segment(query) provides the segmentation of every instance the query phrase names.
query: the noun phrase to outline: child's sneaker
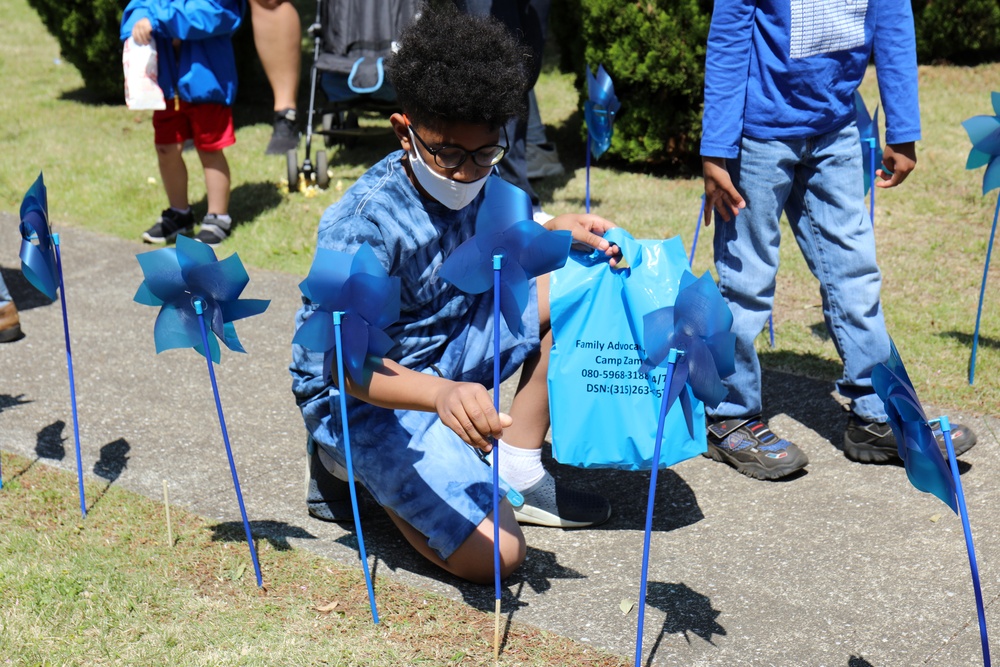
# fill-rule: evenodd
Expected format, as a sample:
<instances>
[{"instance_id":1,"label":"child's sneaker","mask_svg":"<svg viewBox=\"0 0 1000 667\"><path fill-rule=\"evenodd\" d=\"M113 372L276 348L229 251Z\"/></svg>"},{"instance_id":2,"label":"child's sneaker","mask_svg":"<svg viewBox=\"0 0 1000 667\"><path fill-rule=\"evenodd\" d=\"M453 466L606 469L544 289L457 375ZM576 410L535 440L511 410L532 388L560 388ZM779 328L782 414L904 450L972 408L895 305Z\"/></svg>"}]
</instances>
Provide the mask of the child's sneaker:
<instances>
[{"instance_id":1,"label":"child's sneaker","mask_svg":"<svg viewBox=\"0 0 1000 667\"><path fill-rule=\"evenodd\" d=\"M885 422L867 421L851 412L844 436L844 452L846 457L855 462L868 463L900 463L897 441L890 425ZM967 427L959 424L951 424L952 442L956 457L970 450L978 442L975 433ZM942 454L947 461L947 450L938 419L929 423Z\"/></svg>"},{"instance_id":2,"label":"child's sneaker","mask_svg":"<svg viewBox=\"0 0 1000 667\"><path fill-rule=\"evenodd\" d=\"M514 514L517 522L544 526L568 528L581 528L601 524L611 516L611 506L608 500L597 494L576 490L557 483L550 473L545 472L543 478L522 493L523 505L514 508Z\"/></svg>"},{"instance_id":3,"label":"child's sneaker","mask_svg":"<svg viewBox=\"0 0 1000 667\"><path fill-rule=\"evenodd\" d=\"M181 213L169 207L162 212L160 217L154 225L142 234L143 240L148 243L163 244L173 241L178 234L191 235L194 223L193 214L190 210L185 213Z\"/></svg>"},{"instance_id":4,"label":"child's sneaker","mask_svg":"<svg viewBox=\"0 0 1000 667\"><path fill-rule=\"evenodd\" d=\"M221 218L215 214L207 214L202 221L200 230L194 239L212 247L218 246L221 242L228 238L232 223L232 219Z\"/></svg>"},{"instance_id":5,"label":"child's sneaker","mask_svg":"<svg viewBox=\"0 0 1000 667\"><path fill-rule=\"evenodd\" d=\"M708 425L708 450L704 455L714 460L727 463L743 474L757 479L770 480L787 477L808 465L808 457L794 444L787 440L778 438L759 415L748 418L738 418L719 421Z\"/></svg>"}]
</instances>

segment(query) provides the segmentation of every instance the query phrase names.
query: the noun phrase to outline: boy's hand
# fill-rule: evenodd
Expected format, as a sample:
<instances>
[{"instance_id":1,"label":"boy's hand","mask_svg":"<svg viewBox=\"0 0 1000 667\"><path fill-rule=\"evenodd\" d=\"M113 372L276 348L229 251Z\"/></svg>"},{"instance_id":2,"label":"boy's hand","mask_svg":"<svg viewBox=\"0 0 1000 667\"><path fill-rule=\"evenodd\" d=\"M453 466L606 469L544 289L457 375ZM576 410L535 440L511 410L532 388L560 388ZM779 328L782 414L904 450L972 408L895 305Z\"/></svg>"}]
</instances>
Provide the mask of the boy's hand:
<instances>
[{"instance_id":1,"label":"boy's hand","mask_svg":"<svg viewBox=\"0 0 1000 667\"><path fill-rule=\"evenodd\" d=\"M152 38L152 25L148 18L142 18L134 24L131 35L134 41L138 45L146 45L150 43Z\"/></svg>"},{"instance_id":2,"label":"boy's hand","mask_svg":"<svg viewBox=\"0 0 1000 667\"><path fill-rule=\"evenodd\" d=\"M711 223L713 211L717 211L722 220L727 222L737 215L741 209L745 208L745 201L733 184L727 169L725 158L702 156L705 197L704 225L708 227Z\"/></svg>"},{"instance_id":3,"label":"boy's hand","mask_svg":"<svg viewBox=\"0 0 1000 667\"><path fill-rule=\"evenodd\" d=\"M491 438L502 437L503 429L513 423L509 415L495 411L491 397L483 386L475 383L452 382L437 395L434 402L436 411L443 423L451 429L468 444L486 453L492 450Z\"/></svg>"},{"instance_id":4,"label":"boy's hand","mask_svg":"<svg viewBox=\"0 0 1000 667\"><path fill-rule=\"evenodd\" d=\"M570 231L575 245L581 245L604 252L610 259L610 267L616 266L620 251L617 245L609 243L602 235L617 225L599 216L592 214L564 214L553 218L543 225L551 231Z\"/></svg>"},{"instance_id":5,"label":"boy's hand","mask_svg":"<svg viewBox=\"0 0 1000 667\"><path fill-rule=\"evenodd\" d=\"M889 188L901 184L915 167L916 163L915 142L909 142L898 144L887 144L884 150L882 163L886 170L878 169L875 174L882 180L876 181L876 186L880 188Z\"/></svg>"}]
</instances>

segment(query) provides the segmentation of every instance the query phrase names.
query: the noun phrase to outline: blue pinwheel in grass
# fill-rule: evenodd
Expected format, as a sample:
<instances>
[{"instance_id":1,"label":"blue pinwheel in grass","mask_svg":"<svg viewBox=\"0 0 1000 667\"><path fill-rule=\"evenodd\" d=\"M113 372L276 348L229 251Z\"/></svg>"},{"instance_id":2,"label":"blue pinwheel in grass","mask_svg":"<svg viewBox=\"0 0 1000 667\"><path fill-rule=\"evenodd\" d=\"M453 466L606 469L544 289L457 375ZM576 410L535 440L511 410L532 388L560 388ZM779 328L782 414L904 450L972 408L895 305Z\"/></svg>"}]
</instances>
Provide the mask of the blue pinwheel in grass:
<instances>
[{"instance_id":1,"label":"blue pinwheel in grass","mask_svg":"<svg viewBox=\"0 0 1000 667\"><path fill-rule=\"evenodd\" d=\"M389 277L370 246L365 243L353 254L318 247L309 275L299 284L303 295L318 307L296 332L293 342L309 349L324 353L324 377L330 377L336 346L333 312L342 312L344 364L353 381L361 385L365 379L365 361L370 354L382 358L395 344L383 331L400 317L400 278Z\"/></svg>"},{"instance_id":2,"label":"blue pinwheel in grass","mask_svg":"<svg viewBox=\"0 0 1000 667\"><path fill-rule=\"evenodd\" d=\"M866 195L874 184L875 172L882 163L883 155L880 138L879 117L879 109L877 104L873 115L869 114L863 98L860 93L855 91L855 102L857 117L857 125L861 141L861 150L864 168L864 190Z\"/></svg>"},{"instance_id":3,"label":"blue pinwheel in grass","mask_svg":"<svg viewBox=\"0 0 1000 667\"><path fill-rule=\"evenodd\" d=\"M685 384L689 385L695 398L714 408L724 400L728 391L720 379L733 373L735 369L735 334L731 332L733 316L715 283L708 272L696 279L692 273L686 271L681 278L679 291L674 305L656 310L643 317L644 340L647 356L639 371L644 373L667 362L671 348L680 351L667 395L668 405L679 397L689 430L693 437L692 407L688 393L682 391Z\"/></svg>"},{"instance_id":4,"label":"blue pinwheel in grass","mask_svg":"<svg viewBox=\"0 0 1000 667\"><path fill-rule=\"evenodd\" d=\"M962 123L972 143L966 165L966 169L975 169L985 165L986 169L983 178L983 194L1000 187L1000 130L1000 93L994 91L991 97L995 115L991 116L985 115L975 116ZM968 374L969 385L974 384L974 377L979 336L986 284L1000 209L1000 198L998 198L988 244L980 292Z\"/></svg>"},{"instance_id":5,"label":"blue pinwheel in grass","mask_svg":"<svg viewBox=\"0 0 1000 667\"><path fill-rule=\"evenodd\" d=\"M888 418L897 442L899 456L903 461L908 478L914 487L924 492L933 494L948 505L957 513L955 484L939 446L897 350L893 343L889 362L877 364L872 373L872 384L878 395L883 401Z\"/></svg>"},{"instance_id":6,"label":"blue pinwheel in grass","mask_svg":"<svg viewBox=\"0 0 1000 667\"><path fill-rule=\"evenodd\" d=\"M1000 139L1000 92L992 92L991 97L995 115L979 115L962 122L972 144L966 165L966 169L976 169L985 165L987 167L983 179L983 195L1000 186Z\"/></svg>"},{"instance_id":7,"label":"blue pinwheel in grass","mask_svg":"<svg viewBox=\"0 0 1000 667\"><path fill-rule=\"evenodd\" d=\"M566 263L573 237L568 231L549 231L532 220L530 199L524 191L494 175L485 185L486 195L477 215L475 235L460 245L443 264L439 276L468 294L481 294L493 287L492 256L502 254L500 311L509 331L519 333L522 329L521 317L529 301L529 279L557 269Z\"/></svg>"},{"instance_id":8,"label":"blue pinwheel in grass","mask_svg":"<svg viewBox=\"0 0 1000 667\"><path fill-rule=\"evenodd\" d=\"M145 277L134 298L137 303L161 307L153 330L157 353L170 349L191 347L207 358L194 301L201 298L205 317L215 337L207 337L211 361L219 363L220 349L216 337L224 342L231 351L245 352L236 334L234 321L264 312L270 300L238 299L250 279L237 254L218 261L212 247L184 236L178 236L176 246L136 255Z\"/></svg>"},{"instance_id":9,"label":"blue pinwheel in grass","mask_svg":"<svg viewBox=\"0 0 1000 667\"><path fill-rule=\"evenodd\" d=\"M621 106L619 101L615 94L613 82L603 66L599 65L596 76L587 68L588 99L585 103L585 116L590 144L590 151L595 159L599 158L609 149L613 132L613 124L615 117Z\"/></svg>"},{"instance_id":10,"label":"blue pinwheel in grass","mask_svg":"<svg viewBox=\"0 0 1000 667\"><path fill-rule=\"evenodd\" d=\"M20 257L22 264L22 272L29 282L51 300L55 301L57 288L59 284L55 251L51 236L48 219L47 193L41 173L26 193L20 208L20 231L22 238Z\"/></svg>"}]
</instances>

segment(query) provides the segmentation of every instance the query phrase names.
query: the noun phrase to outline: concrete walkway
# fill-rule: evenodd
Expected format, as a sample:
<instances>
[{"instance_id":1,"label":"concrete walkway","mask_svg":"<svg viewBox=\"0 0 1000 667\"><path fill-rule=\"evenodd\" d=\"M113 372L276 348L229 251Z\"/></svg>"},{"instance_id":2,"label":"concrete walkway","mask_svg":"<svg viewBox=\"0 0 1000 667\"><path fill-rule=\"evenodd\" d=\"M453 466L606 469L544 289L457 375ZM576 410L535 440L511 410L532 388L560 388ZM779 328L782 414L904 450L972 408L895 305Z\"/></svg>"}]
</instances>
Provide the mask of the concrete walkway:
<instances>
[{"instance_id":1,"label":"concrete walkway","mask_svg":"<svg viewBox=\"0 0 1000 667\"><path fill-rule=\"evenodd\" d=\"M654 665L781 665L871 667L926 665L941 667L982 664L978 624L961 522L941 502L910 487L902 467L851 464L837 448L846 417L830 384L773 372L765 375L766 414L775 430L799 443L812 460L807 472L794 480L769 483L744 478L727 467L700 457L660 473L645 623L645 654ZM70 228L60 228L85 473L159 500L166 479L173 501L213 520L240 520L204 360L192 351L154 352L152 331L156 310L131 301L142 277L135 255L153 248ZM224 352L216 375L249 515L260 538L278 540L357 567L353 538L343 527L310 519L304 509L304 431L289 389L288 361L300 276L250 269L251 281L243 297L272 299L268 312L236 324L249 355ZM613 498L613 520L595 530L573 531L525 527L530 552L525 566L507 583L504 608L510 618L631 657L634 650L637 612L622 613L622 600L637 601L648 474L573 469L548 462L557 476ZM20 274L18 220L0 213L0 265L19 306L26 339L0 346L0 449L74 471L72 422L60 306L41 297ZM950 414L951 421L971 425L981 442L963 458L963 482L975 537L987 614L995 635L1000 591L1000 463L997 419ZM365 523L366 546L376 574L462 600L487 612L493 609L493 588L465 585L423 563L383 517L376 516Z\"/></svg>"}]
</instances>

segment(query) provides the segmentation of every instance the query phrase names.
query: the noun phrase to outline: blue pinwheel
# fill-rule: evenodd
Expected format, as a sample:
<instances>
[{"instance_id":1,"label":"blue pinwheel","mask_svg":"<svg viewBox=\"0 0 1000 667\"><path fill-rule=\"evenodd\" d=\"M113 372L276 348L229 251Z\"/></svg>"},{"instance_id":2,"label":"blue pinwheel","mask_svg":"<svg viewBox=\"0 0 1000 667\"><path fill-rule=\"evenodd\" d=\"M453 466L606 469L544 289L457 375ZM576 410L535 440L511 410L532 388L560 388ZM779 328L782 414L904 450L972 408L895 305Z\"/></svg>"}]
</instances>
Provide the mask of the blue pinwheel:
<instances>
[{"instance_id":1,"label":"blue pinwheel","mask_svg":"<svg viewBox=\"0 0 1000 667\"><path fill-rule=\"evenodd\" d=\"M134 298L140 304L161 307L154 326L154 338L157 353L170 349L192 347L206 359L225 447L258 586L262 586L260 567L247 516L220 399L214 368L220 359L219 338L233 351L246 352L236 334L233 321L261 313L269 306L269 300L238 299L250 280L237 254L219 261L211 247L184 236L177 236L176 246L136 255L144 276ZM214 336L208 337L207 318Z\"/></svg>"},{"instance_id":2,"label":"blue pinwheel","mask_svg":"<svg viewBox=\"0 0 1000 667\"><path fill-rule=\"evenodd\" d=\"M646 516L635 659L636 667L641 664L644 616L653 511L662 440L666 415L672 402L679 397L689 432L693 436L692 404L689 392L709 406L715 407L724 400L728 392L721 380L735 371L735 335L731 331L733 316L715 283L707 272L697 279L688 271L680 278L680 286L674 305L652 311L643 316L644 345L647 356L640 368L640 373L647 373L655 367L667 366L667 372L656 432Z\"/></svg>"},{"instance_id":3,"label":"blue pinwheel","mask_svg":"<svg viewBox=\"0 0 1000 667\"><path fill-rule=\"evenodd\" d=\"M395 344L383 329L396 321L400 313L400 278L388 276L369 244L363 243L354 254L319 248L306 279L299 284L303 295L315 305L316 309L300 327L293 339L293 343L324 354L324 378L331 377L335 355L337 371L346 464L351 503L359 544L359 556L363 566L373 621L377 624L379 620L360 520L354 477L348 422L344 368L357 385L366 382L366 361L369 356L383 357Z\"/></svg>"},{"instance_id":4,"label":"blue pinwheel","mask_svg":"<svg viewBox=\"0 0 1000 667\"><path fill-rule=\"evenodd\" d=\"M883 401L909 481L918 490L935 495L960 516L965 537L978 613L984 664L989 667L990 657L981 587L968 513L951 436L949 420L945 415L940 418L940 427L944 437L948 458L946 462L895 345L891 343L891 353L888 362L877 364L872 373L872 384L877 394Z\"/></svg>"},{"instance_id":5,"label":"blue pinwheel","mask_svg":"<svg viewBox=\"0 0 1000 667\"><path fill-rule=\"evenodd\" d=\"M859 131L864 170L864 194L870 194L870 217L874 222L874 186L877 167L882 163L883 153L880 139L879 116L879 109L877 104L873 115L869 115L866 105L859 91L855 91L855 103L857 119L857 126Z\"/></svg>"},{"instance_id":6,"label":"blue pinwheel","mask_svg":"<svg viewBox=\"0 0 1000 667\"><path fill-rule=\"evenodd\" d=\"M31 284L51 300L56 300L57 287L61 295L61 304L73 424L80 507L82 516L86 517L87 512L84 487L75 382L62 267L59 235L50 233L47 202L47 193L42 172L24 196L20 210L20 231L22 238L20 253L22 272Z\"/></svg>"},{"instance_id":7,"label":"blue pinwheel","mask_svg":"<svg viewBox=\"0 0 1000 667\"><path fill-rule=\"evenodd\" d=\"M962 123L972 144L966 165L966 169L976 169L985 165L986 169L983 178L983 194L1000 187L1000 92L992 92L993 116L983 115L971 117ZM979 298L969 369L969 384L973 385L982 311L987 277L1000 209L1000 198L998 198L988 245Z\"/></svg>"},{"instance_id":8,"label":"blue pinwheel","mask_svg":"<svg viewBox=\"0 0 1000 667\"><path fill-rule=\"evenodd\" d=\"M572 237L568 231L549 231L532 221L530 199L524 191L498 177L490 177L485 186L485 196L477 215L474 236L461 244L443 264L438 275L462 291L471 294L483 294L493 285L494 308L493 317L493 349L494 410L499 413L500 359L500 322L501 314L510 332L522 332L522 316L529 299L529 279L563 266L568 258ZM495 443L492 450L494 539L495 626L494 645L495 658L499 657L501 590L500 571L499 496L499 445Z\"/></svg>"},{"instance_id":9,"label":"blue pinwheel","mask_svg":"<svg viewBox=\"0 0 1000 667\"><path fill-rule=\"evenodd\" d=\"M591 155L596 161L609 149L613 133L613 122L621 105L614 91L613 81L601 64L595 76L588 67L586 71L588 98L585 102L585 119L587 127L586 186L586 211L590 213L590 171Z\"/></svg>"}]
</instances>

